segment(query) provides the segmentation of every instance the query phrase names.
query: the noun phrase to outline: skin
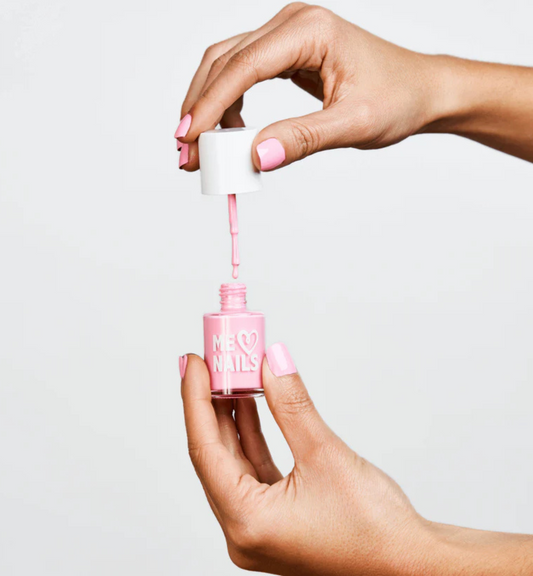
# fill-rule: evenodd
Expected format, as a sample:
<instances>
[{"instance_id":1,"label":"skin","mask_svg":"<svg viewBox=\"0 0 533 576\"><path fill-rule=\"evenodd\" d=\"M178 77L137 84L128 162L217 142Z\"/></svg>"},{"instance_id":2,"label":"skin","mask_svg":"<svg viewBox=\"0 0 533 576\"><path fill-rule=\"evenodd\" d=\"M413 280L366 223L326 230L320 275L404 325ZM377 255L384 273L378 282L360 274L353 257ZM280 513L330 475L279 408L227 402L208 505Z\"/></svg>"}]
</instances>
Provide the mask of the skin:
<instances>
[{"instance_id":1,"label":"skin","mask_svg":"<svg viewBox=\"0 0 533 576\"><path fill-rule=\"evenodd\" d=\"M294 456L294 469L284 478L274 463L262 432L254 399L211 401L209 374L202 358L189 354L182 392L190 455L210 505L223 530L231 559L241 568L283 575L469 575L533 575L533 536L479 531L434 523L420 517L398 485L384 473L358 455L331 431L318 414L298 374L276 378L264 360L263 381L267 403ZM434 132L457 134L533 162L533 69L477 62L442 56L429 56L404 49L375 36L321 7L292 3L256 31L236 36L208 48L194 77L182 107L182 116L192 114L191 127L178 144L189 143L189 161L182 167L189 172L199 168L197 140L201 132L217 127L242 127L243 94L256 83L273 78L288 79L323 102L323 109L307 116L283 120L264 128L253 142L253 163L260 169L256 146L269 138L278 138L287 155L280 168L321 150L343 147L366 149L388 146L415 134Z\"/></svg>"},{"instance_id":2,"label":"skin","mask_svg":"<svg viewBox=\"0 0 533 576\"><path fill-rule=\"evenodd\" d=\"M183 142L189 144L189 160L183 167L187 172L199 169L197 139L201 132L220 126L235 127L244 125L241 114L244 93L255 84L273 78L290 79L294 84L322 101L323 110L301 117L282 120L264 128L258 135L253 146L253 163L260 169L256 146L268 138L277 138L285 149L286 158L279 168L322 150L344 147L367 149L389 146L415 134L432 132L457 134L529 161L533 161L533 68L477 62L445 56L426 55L408 50L381 39L321 7L297 2L287 6L271 20L255 31L238 35L208 48L193 79L182 107L182 115L191 114L192 124L186 136L179 138L178 149Z\"/></svg>"},{"instance_id":3,"label":"skin","mask_svg":"<svg viewBox=\"0 0 533 576\"><path fill-rule=\"evenodd\" d=\"M262 373L267 403L291 450L295 466L285 478L275 465L262 432L255 399L211 400L209 373L204 361L196 355L189 355L186 372L182 381L182 394L190 455L211 507L224 532L230 557L237 566L245 569L289 576L306 575L356 576L360 575L401 576L463 575L474 576L524 576L533 574L533 536L479 531L434 523L422 518L415 510L399 486L388 476L349 448L321 419L298 373L276 378L264 359Z\"/></svg>"}]
</instances>

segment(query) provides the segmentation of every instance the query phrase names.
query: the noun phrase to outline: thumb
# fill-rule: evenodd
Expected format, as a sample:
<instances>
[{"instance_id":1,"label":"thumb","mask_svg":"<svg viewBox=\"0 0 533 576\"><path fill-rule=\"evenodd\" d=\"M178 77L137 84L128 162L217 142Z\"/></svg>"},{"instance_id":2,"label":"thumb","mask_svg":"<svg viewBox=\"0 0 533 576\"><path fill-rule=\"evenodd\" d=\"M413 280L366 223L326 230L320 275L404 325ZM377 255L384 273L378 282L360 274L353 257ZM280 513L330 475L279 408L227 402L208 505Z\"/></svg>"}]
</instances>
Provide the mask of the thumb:
<instances>
[{"instance_id":1,"label":"thumb","mask_svg":"<svg viewBox=\"0 0 533 576\"><path fill-rule=\"evenodd\" d=\"M295 366L285 345L281 343L276 343L267 350L262 369L263 384L268 405L288 444L293 454L295 461L309 460L316 448L336 437L319 415Z\"/></svg>"},{"instance_id":2,"label":"thumb","mask_svg":"<svg viewBox=\"0 0 533 576\"><path fill-rule=\"evenodd\" d=\"M262 171L267 171L290 164L295 161L302 159L319 151L336 148L350 146L353 139L353 128L351 129L347 120L347 114L342 105L336 104L326 109L302 117L287 119L270 125L265 128L256 136L253 146L253 161L255 166Z\"/></svg>"}]
</instances>

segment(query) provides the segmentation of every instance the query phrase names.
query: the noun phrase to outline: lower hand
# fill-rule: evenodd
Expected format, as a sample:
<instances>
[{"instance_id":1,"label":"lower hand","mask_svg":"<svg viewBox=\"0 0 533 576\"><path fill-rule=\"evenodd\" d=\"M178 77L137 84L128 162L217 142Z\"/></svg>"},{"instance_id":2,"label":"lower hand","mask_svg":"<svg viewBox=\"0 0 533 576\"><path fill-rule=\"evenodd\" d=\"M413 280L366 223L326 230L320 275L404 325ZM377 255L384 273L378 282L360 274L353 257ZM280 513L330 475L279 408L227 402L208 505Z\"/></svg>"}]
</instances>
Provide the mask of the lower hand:
<instances>
[{"instance_id":1,"label":"lower hand","mask_svg":"<svg viewBox=\"0 0 533 576\"><path fill-rule=\"evenodd\" d=\"M209 375L203 359L189 354L182 385L182 392L190 456L213 511L223 530L231 559L240 568L283 575L324 575L437 576L462 574L470 576L533 575L533 536L479 531L429 522L418 514L398 485L388 476L349 448L322 420L311 399L284 345L276 344L268 350L262 368L263 382L268 405L293 454L295 468L284 478L274 463L262 432L254 399L211 399ZM285 369L275 360L282 355Z\"/></svg>"},{"instance_id":2,"label":"lower hand","mask_svg":"<svg viewBox=\"0 0 533 576\"><path fill-rule=\"evenodd\" d=\"M182 390L190 454L212 509L224 531L231 559L242 568L278 574L405 574L417 562L417 551L431 542L428 523L416 513L406 496L394 481L348 447L324 422L314 406L298 373L276 377L265 359L263 366L263 379L267 402L293 454L295 468L284 478L274 463L262 433L255 399L211 400L209 376L205 363L197 356L189 355Z\"/></svg>"}]
</instances>

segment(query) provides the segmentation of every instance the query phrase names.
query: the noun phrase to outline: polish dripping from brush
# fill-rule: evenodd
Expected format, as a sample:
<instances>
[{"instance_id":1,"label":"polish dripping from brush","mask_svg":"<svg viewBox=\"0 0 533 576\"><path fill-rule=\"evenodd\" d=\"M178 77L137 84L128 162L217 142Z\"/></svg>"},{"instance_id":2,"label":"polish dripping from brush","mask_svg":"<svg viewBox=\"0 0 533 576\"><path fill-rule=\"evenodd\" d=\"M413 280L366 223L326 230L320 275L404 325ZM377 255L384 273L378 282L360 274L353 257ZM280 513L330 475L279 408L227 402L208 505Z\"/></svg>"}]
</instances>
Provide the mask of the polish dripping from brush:
<instances>
[{"instance_id":1,"label":"polish dripping from brush","mask_svg":"<svg viewBox=\"0 0 533 576\"><path fill-rule=\"evenodd\" d=\"M252 153L253 143L259 131L255 128L245 127L208 130L199 135L199 152L201 183L202 194L212 196L228 196L228 202L230 230L232 241L232 255L233 279L238 278L240 260L238 245L238 225L236 195L244 193L256 192L262 190L261 173L253 164Z\"/></svg>"},{"instance_id":2,"label":"polish dripping from brush","mask_svg":"<svg viewBox=\"0 0 533 576\"><path fill-rule=\"evenodd\" d=\"M238 243L238 221L236 195L231 193L228 197L230 231L232 242L232 268L233 266L232 276L234 279L238 279L240 261Z\"/></svg>"}]
</instances>

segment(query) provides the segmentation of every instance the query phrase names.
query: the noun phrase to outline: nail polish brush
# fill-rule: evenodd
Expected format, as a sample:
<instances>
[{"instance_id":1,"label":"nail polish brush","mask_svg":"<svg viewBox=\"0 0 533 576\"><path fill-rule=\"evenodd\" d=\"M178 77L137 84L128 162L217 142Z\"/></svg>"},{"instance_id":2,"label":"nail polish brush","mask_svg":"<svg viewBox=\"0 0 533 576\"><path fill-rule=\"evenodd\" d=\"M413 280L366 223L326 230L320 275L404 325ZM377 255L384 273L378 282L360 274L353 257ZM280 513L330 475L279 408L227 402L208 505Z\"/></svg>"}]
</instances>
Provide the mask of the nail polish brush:
<instances>
[{"instance_id":1,"label":"nail polish brush","mask_svg":"<svg viewBox=\"0 0 533 576\"><path fill-rule=\"evenodd\" d=\"M199 138L199 149L201 184L202 194L216 196L227 195L230 227L230 233L232 240L232 275L235 280L238 276L239 264L237 202L237 194L258 191L262 189L261 177L252 162L252 144L258 132L256 128L230 128L212 130L202 133Z\"/></svg>"},{"instance_id":2,"label":"nail polish brush","mask_svg":"<svg viewBox=\"0 0 533 576\"><path fill-rule=\"evenodd\" d=\"M232 240L232 264L233 268L232 275L233 279L238 279L238 267L240 263L238 245L238 222L236 198L236 194L230 194L228 197L229 219L230 227L230 233Z\"/></svg>"}]
</instances>

